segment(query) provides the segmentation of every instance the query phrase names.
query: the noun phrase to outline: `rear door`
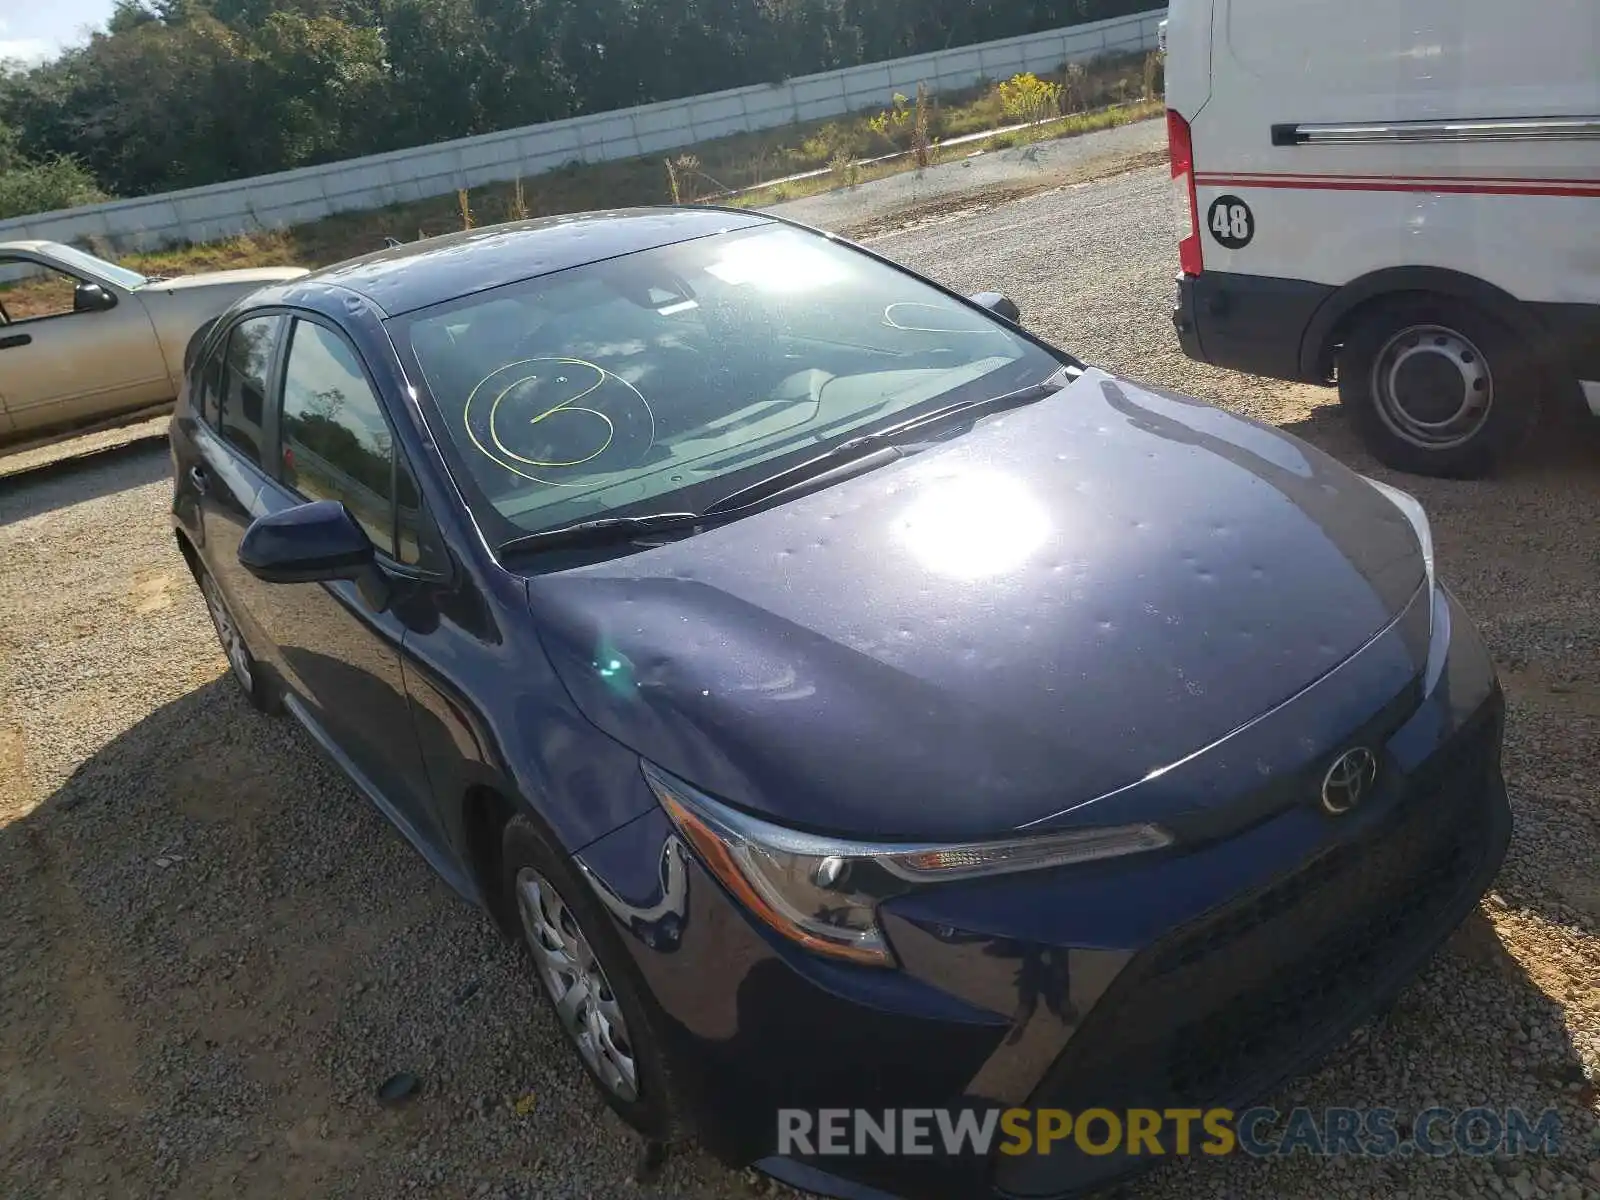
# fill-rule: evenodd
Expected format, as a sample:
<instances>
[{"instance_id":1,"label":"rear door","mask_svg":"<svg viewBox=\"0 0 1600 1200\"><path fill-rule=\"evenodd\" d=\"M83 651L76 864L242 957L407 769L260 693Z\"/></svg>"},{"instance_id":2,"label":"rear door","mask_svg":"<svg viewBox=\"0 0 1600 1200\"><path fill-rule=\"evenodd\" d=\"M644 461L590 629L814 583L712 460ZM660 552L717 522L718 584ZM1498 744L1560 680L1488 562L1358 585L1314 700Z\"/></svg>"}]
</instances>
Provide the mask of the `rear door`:
<instances>
[{"instance_id":1,"label":"rear door","mask_svg":"<svg viewBox=\"0 0 1600 1200\"><path fill-rule=\"evenodd\" d=\"M76 288L87 281L28 251L0 251L0 378L4 379L5 414L19 433L87 420L172 399L171 381L151 321L137 297L102 283L118 300L109 310L80 312L75 305Z\"/></svg>"},{"instance_id":2,"label":"rear door","mask_svg":"<svg viewBox=\"0 0 1600 1200\"><path fill-rule=\"evenodd\" d=\"M262 458L267 441L267 392L287 318L280 314L262 314L238 321L220 337L201 371L196 408L200 419L192 428L193 443L187 455L187 493L198 496L204 561L223 593L255 656L264 660L271 658L254 601L257 582L238 564L238 547L249 524L265 511L263 493L269 481Z\"/></svg>"},{"instance_id":3,"label":"rear door","mask_svg":"<svg viewBox=\"0 0 1600 1200\"><path fill-rule=\"evenodd\" d=\"M1213 0L1172 0L1169 6L1165 32L1166 43L1164 68L1165 96L1168 107L1192 122L1209 98L1211 85L1211 49Z\"/></svg>"}]
</instances>

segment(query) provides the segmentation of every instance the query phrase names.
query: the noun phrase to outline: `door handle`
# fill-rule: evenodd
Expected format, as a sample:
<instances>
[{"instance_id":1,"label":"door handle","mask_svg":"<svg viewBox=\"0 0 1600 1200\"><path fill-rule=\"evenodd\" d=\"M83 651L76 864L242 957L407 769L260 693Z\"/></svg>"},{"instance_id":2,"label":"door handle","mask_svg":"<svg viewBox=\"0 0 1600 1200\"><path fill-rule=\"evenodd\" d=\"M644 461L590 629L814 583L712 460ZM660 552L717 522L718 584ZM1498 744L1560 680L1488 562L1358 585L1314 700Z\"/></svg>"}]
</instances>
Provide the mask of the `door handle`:
<instances>
[{"instance_id":1,"label":"door handle","mask_svg":"<svg viewBox=\"0 0 1600 1200\"><path fill-rule=\"evenodd\" d=\"M8 336L0 337L0 350L21 347L31 344L31 334L17 334Z\"/></svg>"},{"instance_id":2,"label":"door handle","mask_svg":"<svg viewBox=\"0 0 1600 1200\"><path fill-rule=\"evenodd\" d=\"M207 491L209 484L209 475L202 466L196 465L189 470L189 478L196 491L203 494Z\"/></svg>"}]
</instances>

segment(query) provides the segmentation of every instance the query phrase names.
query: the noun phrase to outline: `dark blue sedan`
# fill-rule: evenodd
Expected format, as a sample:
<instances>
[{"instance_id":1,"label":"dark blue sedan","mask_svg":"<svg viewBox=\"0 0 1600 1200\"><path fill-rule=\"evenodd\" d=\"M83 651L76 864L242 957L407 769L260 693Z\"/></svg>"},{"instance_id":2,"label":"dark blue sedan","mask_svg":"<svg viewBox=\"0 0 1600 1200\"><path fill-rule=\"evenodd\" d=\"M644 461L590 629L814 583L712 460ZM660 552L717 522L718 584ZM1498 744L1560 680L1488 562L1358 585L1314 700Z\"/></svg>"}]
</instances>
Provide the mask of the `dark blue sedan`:
<instances>
[{"instance_id":1,"label":"dark blue sedan","mask_svg":"<svg viewBox=\"0 0 1600 1200\"><path fill-rule=\"evenodd\" d=\"M203 335L172 430L175 528L238 682L258 708L288 710L454 887L525 943L560 1024L611 1107L652 1140L692 1135L723 1158L832 1194L1052 1196L1083 1190L1140 1163L1060 1145L1051 1155L845 1153L780 1138L780 1111L1241 1106L1307 1067L1397 992L1481 896L1504 854L1511 825L1499 769L1502 699L1485 646L1435 574L1429 523L1416 501L1271 428L1086 366L1024 332L1003 296L961 297L849 243L746 212L658 209L584 215L481 230L383 252L255 293Z\"/></svg>"}]
</instances>

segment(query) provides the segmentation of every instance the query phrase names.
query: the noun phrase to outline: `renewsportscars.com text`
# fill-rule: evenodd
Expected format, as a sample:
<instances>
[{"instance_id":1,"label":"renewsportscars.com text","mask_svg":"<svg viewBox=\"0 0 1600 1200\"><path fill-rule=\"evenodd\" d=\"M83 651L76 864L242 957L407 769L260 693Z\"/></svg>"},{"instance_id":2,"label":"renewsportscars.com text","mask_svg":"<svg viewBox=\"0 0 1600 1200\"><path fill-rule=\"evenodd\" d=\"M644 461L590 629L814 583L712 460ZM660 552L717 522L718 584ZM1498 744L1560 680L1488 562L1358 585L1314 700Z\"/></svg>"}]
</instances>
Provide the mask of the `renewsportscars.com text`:
<instances>
[{"instance_id":1,"label":"renewsportscars.com text","mask_svg":"<svg viewBox=\"0 0 1600 1200\"><path fill-rule=\"evenodd\" d=\"M778 1154L789 1156L986 1156L993 1152L1014 1156L1074 1151L1089 1155L1167 1156L1245 1154L1256 1157L1292 1155L1386 1157L1558 1153L1560 1141L1559 1113L1552 1109L1532 1115L1519 1108L1432 1108L1410 1114L1382 1107L1312 1109L1300 1107L1287 1111L1256 1107L1237 1113L1227 1109L1086 1109L1075 1113L1060 1109L779 1110Z\"/></svg>"}]
</instances>

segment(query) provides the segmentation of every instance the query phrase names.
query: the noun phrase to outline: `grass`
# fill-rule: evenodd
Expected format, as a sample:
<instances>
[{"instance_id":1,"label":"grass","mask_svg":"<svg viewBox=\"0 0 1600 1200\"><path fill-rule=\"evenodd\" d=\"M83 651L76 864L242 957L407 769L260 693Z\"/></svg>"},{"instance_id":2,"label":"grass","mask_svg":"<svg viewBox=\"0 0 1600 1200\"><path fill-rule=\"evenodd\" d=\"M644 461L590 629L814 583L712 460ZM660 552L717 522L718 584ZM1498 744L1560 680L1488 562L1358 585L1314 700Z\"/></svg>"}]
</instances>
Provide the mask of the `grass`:
<instances>
[{"instance_id":1,"label":"grass","mask_svg":"<svg viewBox=\"0 0 1600 1200\"><path fill-rule=\"evenodd\" d=\"M294 264L321 266L382 248L387 237L407 241L459 230L467 223L478 225L607 207L697 201L762 206L917 169L914 154L884 163L863 163L858 160L912 150L916 121L884 121L890 110L731 136L677 151L670 160L652 156L589 165L575 164L531 178L369 211L343 214L286 229L244 235L218 242L122 256L127 266L148 273L175 274L244 267ZM942 152L950 158L1050 137L1070 136L1158 115L1162 108L1148 55L1107 56L1048 78L1066 83L1071 113L1046 124L969 143ZM929 97L923 116L935 163L941 158L938 141L1017 123L1005 110L997 87L985 85L960 93ZM812 170L826 172L813 178L767 183Z\"/></svg>"}]
</instances>

